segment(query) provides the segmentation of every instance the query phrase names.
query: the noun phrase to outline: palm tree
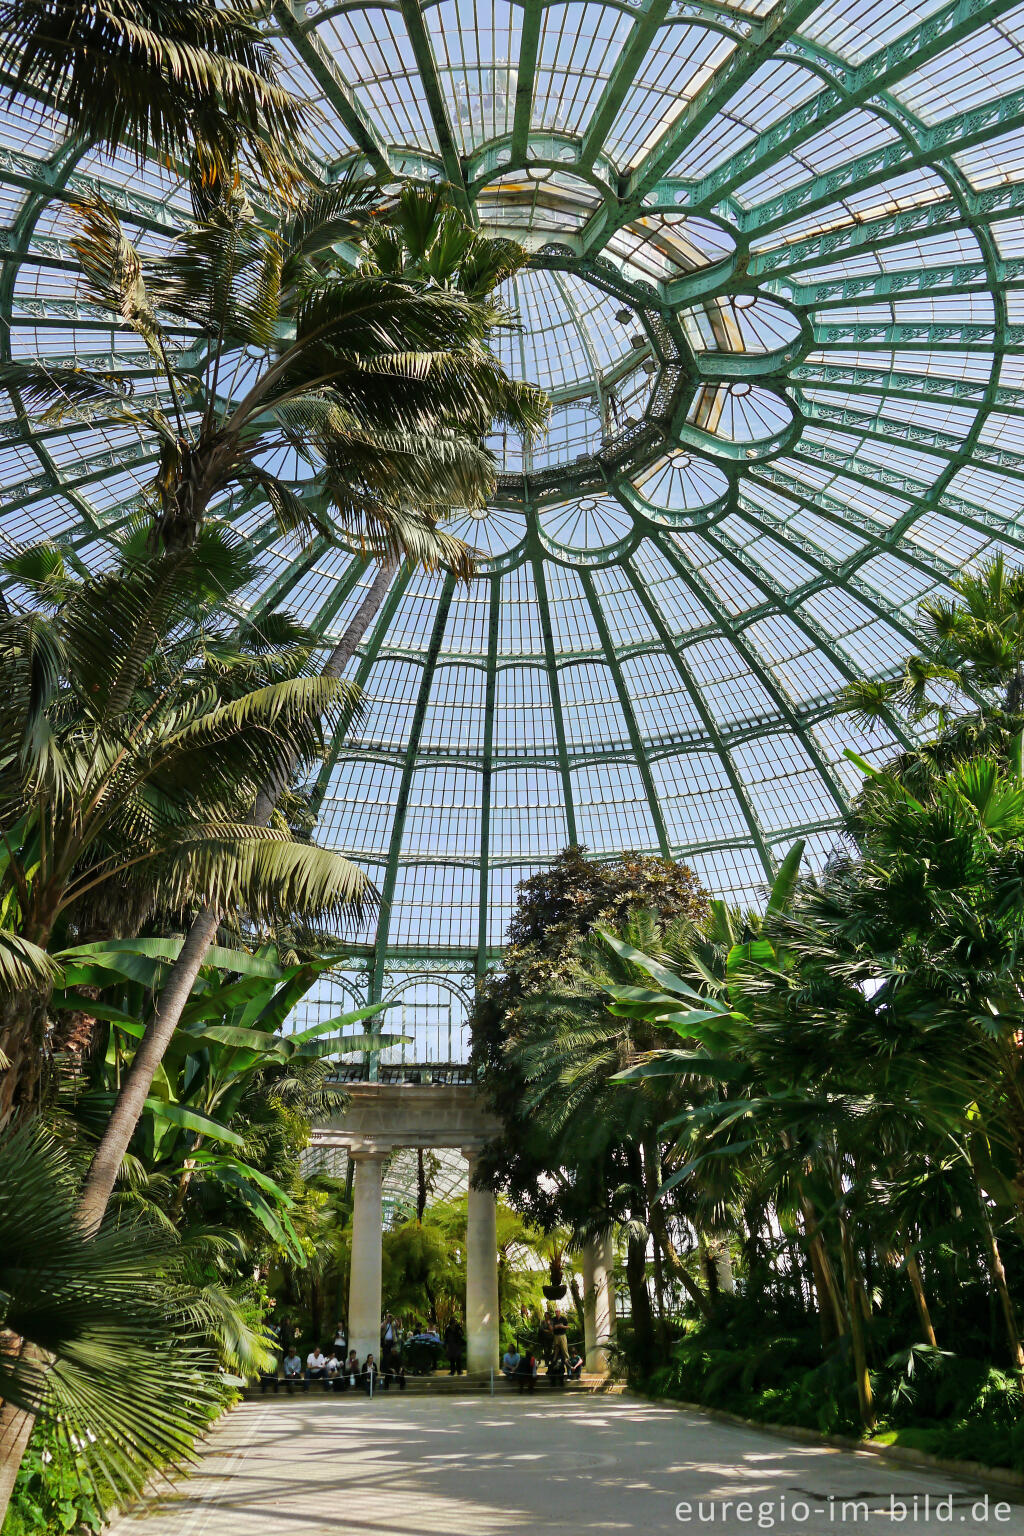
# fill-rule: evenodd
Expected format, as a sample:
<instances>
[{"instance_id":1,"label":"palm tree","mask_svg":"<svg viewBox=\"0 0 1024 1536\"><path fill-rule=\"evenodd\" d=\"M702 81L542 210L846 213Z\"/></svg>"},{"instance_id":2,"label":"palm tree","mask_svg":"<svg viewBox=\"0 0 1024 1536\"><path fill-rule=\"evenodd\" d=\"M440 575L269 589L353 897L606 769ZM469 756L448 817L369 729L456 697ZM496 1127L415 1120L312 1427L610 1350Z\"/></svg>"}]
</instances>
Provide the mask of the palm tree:
<instances>
[{"instance_id":1,"label":"palm tree","mask_svg":"<svg viewBox=\"0 0 1024 1536\"><path fill-rule=\"evenodd\" d=\"M273 433L285 431L319 466L324 499L345 528L354 529L380 564L377 577L321 671L325 681L339 678L382 602L401 555L432 568L443 562L467 578L473 568L470 552L438 526L445 513L484 501L496 482L495 460L481 441L496 419L529 436L544 423L549 403L541 390L508 378L488 346L496 331L513 323L495 291L527 258L518 245L481 236L449 209L445 192L403 189L387 234L369 237L363 264L353 277L301 278L293 291L282 282L284 254L254 259L244 286L275 297L255 305L235 296L236 242L226 236L231 223L210 225L213 252L229 252L219 286L209 281L205 252L184 260L183 289L199 299L189 312L201 319L222 353L234 344L236 308L263 316L253 339L262 343L262 360L241 401L217 408L220 363L207 376L202 422L187 454L169 448L164 483L158 487L157 528L165 542L191 538L216 488L227 478L254 477L288 525L303 525L306 508L256 461ZM218 926L222 904L210 900L195 917L119 1095L83 1190L82 1220L95 1224L103 1213L152 1081ZM119 299L142 334L153 332L150 301L138 299L138 276L128 278L122 244L100 240L109 302ZM293 764L266 781L251 812L255 826L267 822ZM294 302L295 336L277 350L265 317ZM404 251L399 275L380 276L385 253L395 266ZM260 250L265 236L251 234Z\"/></svg>"},{"instance_id":2,"label":"palm tree","mask_svg":"<svg viewBox=\"0 0 1024 1536\"><path fill-rule=\"evenodd\" d=\"M861 679L850 684L839 693L839 706L868 724L899 712L913 722L933 719L945 735L951 705L973 699L979 711L973 730L963 740L968 751L976 745L976 735L993 716L1024 714L1024 569L1008 569L1001 553L979 568L964 572L948 582L954 599L927 600L918 605L921 627L929 643L926 653L907 657L901 677L888 681ZM955 727L948 733L954 746L959 738ZM941 746L941 741L931 744L932 755Z\"/></svg>"},{"instance_id":3,"label":"palm tree","mask_svg":"<svg viewBox=\"0 0 1024 1536\"><path fill-rule=\"evenodd\" d=\"M677 1251L662 1200L662 1140L658 1131L674 1107L662 1084L649 1080L628 1090L616 1078L632 1063L673 1038L641 1017L615 1015L606 1008L601 989L618 984L629 988L638 978L628 965L598 942L583 945L567 983L524 1002L517 1011L517 1031L508 1053L510 1063L523 1075L523 1110L556 1148L553 1162L577 1169L605 1161L622 1167L617 1186L621 1194L630 1187L631 1247L646 1254L648 1230L654 1239L656 1290L663 1295L663 1264L705 1315L709 1312L708 1297L690 1274ZM625 944L658 948L677 936L672 923L666 936L650 912L636 912L621 926ZM632 1274L637 1325L645 1312L639 1286L646 1292L646 1272L635 1253Z\"/></svg>"},{"instance_id":4,"label":"palm tree","mask_svg":"<svg viewBox=\"0 0 1024 1536\"><path fill-rule=\"evenodd\" d=\"M112 889L128 926L156 906L177 912L202 899L282 918L344 910L366 896L366 879L349 861L293 838L286 825L255 827L247 814L261 787L289 761L314 759L322 749L322 716L341 726L355 704L350 687L308 673L309 649L291 653L293 676L276 676L274 656L248 657L245 687L234 688L203 663L212 641L203 611L252 580L252 563L235 536L211 523L191 549L138 559L128 546L114 571L84 580L71 576L58 549L30 550L10 566L34 591L33 608L0 618L0 646L6 687L0 700L0 734L11 747L0 766L0 816L6 828L0 865L0 909L7 942L0 950L0 1048L8 1062L0 1080L0 1123L36 1102L43 1056L43 1029L54 964L49 952L71 933L87 937L97 905Z\"/></svg>"},{"instance_id":5,"label":"palm tree","mask_svg":"<svg viewBox=\"0 0 1024 1536\"><path fill-rule=\"evenodd\" d=\"M87 1237L77 1218L76 1171L65 1153L35 1125L0 1140L0 1293L3 1297L4 1348L0 1352L0 1520L1 1524L31 1425L40 1414L73 1443L81 1472L107 1507L138 1491L154 1468L189 1457L193 1441L224 1401L224 1382L217 1369L224 1356L260 1361L266 1351L222 1293L191 1283L189 1255L172 1231L148 1219L110 1223Z\"/></svg>"},{"instance_id":6,"label":"palm tree","mask_svg":"<svg viewBox=\"0 0 1024 1536\"><path fill-rule=\"evenodd\" d=\"M189 161L198 148L203 157L229 163L240 151L272 188L290 184L297 178L292 149L312 114L279 82L278 57L257 26L263 7L248 0L223 5L214 0L2 0L0 7L0 66L11 80L10 96L28 96L40 109L66 117L74 134L112 149L125 145L141 159L149 152Z\"/></svg>"},{"instance_id":7,"label":"palm tree","mask_svg":"<svg viewBox=\"0 0 1024 1536\"><path fill-rule=\"evenodd\" d=\"M268 502L283 532L348 534L376 559L406 555L432 569L441 561L466 576L472 566L466 548L437 526L451 508L476 505L493 482L493 458L480 442L494 420L530 432L543 421L547 402L538 391L507 379L485 341L505 319L503 308L476 292L359 272L316 274L296 285L284 238L258 221L243 195L231 186L209 207L207 219L180 236L170 256L143 260L125 236L115 213L101 202L79 208L79 229L72 243L82 268L84 291L136 332L154 358L157 393L138 399L108 374L23 360L0 367L0 383L17 392L28 413L131 426L154 443L159 463L145 494L153 512L155 543L166 550L190 545L215 500L232 491ZM186 372L174 358L172 319L197 329L204 349L203 361ZM306 465L313 481L298 495L270 465L288 451ZM508 263L508 243L476 239L493 246L492 269L498 282Z\"/></svg>"}]
</instances>

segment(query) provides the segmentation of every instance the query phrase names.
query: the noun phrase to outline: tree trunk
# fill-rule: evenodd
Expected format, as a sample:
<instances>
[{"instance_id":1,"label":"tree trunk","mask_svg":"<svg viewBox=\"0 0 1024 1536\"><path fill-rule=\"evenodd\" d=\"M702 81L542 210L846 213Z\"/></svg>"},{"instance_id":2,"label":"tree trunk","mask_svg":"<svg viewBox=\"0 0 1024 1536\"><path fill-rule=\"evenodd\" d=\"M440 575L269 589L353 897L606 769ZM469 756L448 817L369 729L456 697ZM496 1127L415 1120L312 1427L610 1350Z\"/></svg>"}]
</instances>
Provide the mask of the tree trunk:
<instances>
[{"instance_id":1,"label":"tree trunk","mask_svg":"<svg viewBox=\"0 0 1024 1536\"><path fill-rule=\"evenodd\" d=\"M5 1402L0 1409L0 1527L4 1522L14 1486L35 1421L35 1415L25 1410L19 1409Z\"/></svg>"},{"instance_id":2,"label":"tree trunk","mask_svg":"<svg viewBox=\"0 0 1024 1536\"><path fill-rule=\"evenodd\" d=\"M653 1319L647 1277L646 1239L632 1235L627 1241L626 1264L626 1279L630 1297L632 1330L637 1359L643 1374L647 1374L655 1365L655 1348Z\"/></svg>"},{"instance_id":3,"label":"tree trunk","mask_svg":"<svg viewBox=\"0 0 1024 1536\"><path fill-rule=\"evenodd\" d=\"M659 1293L659 1311L664 1312L661 1296L660 1256L664 1257L672 1277L684 1288L706 1320L710 1319L712 1310L706 1295L685 1268L671 1239L663 1206L660 1200L660 1159L646 1143L642 1150L642 1179L649 1226L654 1245L656 1286Z\"/></svg>"},{"instance_id":4,"label":"tree trunk","mask_svg":"<svg viewBox=\"0 0 1024 1536\"><path fill-rule=\"evenodd\" d=\"M43 1080L46 1055L45 1029L48 993L23 988L7 997L0 1006L0 1059L6 1058L8 1065L0 1071L0 1132L12 1124L24 1111L38 1107Z\"/></svg>"},{"instance_id":5,"label":"tree trunk","mask_svg":"<svg viewBox=\"0 0 1024 1536\"><path fill-rule=\"evenodd\" d=\"M926 1341L931 1347L938 1348L937 1340L931 1319L919 1264L912 1245L908 1244L904 1248L906 1273L909 1281Z\"/></svg>"},{"instance_id":6,"label":"tree trunk","mask_svg":"<svg viewBox=\"0 0 1024 1536\"><path fill-rule=\"evenodd\" d=\"M983 1199L979 1193L979 1203L991 1277L1001 1308L1012 1364L1020 1382L1024 1386L1024 1352L1022 1348L1020 1334L996 1235Z\"/></svg>"},{"instance_id":7,"label":"tree trunk","mask_svg":"<svg viewBox=\"0 0 1024 1536\"><path fill-rule=\"evenodd\" d=\"M861 1293L863 1286L860 1278L852 1235L847 1217L841 1213L839 1218L844 1277L859 1408L862 1422L868 1430L874 1427L876 1416L868 1364L864 1314Z\"/></svg>"},{"instance_id":8,"label":"tree trunk","mask_svg":"<svg viewBox=\"0 0 1024 1536\"><path fill-rule=\"evenodd\" d=\"M94 1230L102 1219L122 1163L143 1110L156 1071L170 1043L200 969L218 930L221 913L209 905L195 917L122 1085L84 1185L80 1213L86 1230ZM382 604L397 568L396 561L382 565L342 637L322 669L322 677L339 678ZM251 818L256 825L265 825L271 815L283 784L269 786L258 798ZM294 770L293 762L283 780Z\"/></svg>"},{"instance_id":9,"label":"tree trunk","mask_svg":"<svg viewBox=\"0 0 1024 1536\"><path fill-rule=\"evenodd\" d=\"M36 1418L33 1412L20 1408L9 1402L1 1402L0 1407L0 1528L3 1527L15 1482ZM5 1329L0 1334L0 1352L19 1363L27 1359L41 1366L46 1363L44 1354L28 1341Z\"/></svg>"},{"instance_id":10,"label":"tree trunk","mask_svg":"<svg viewBox=\"0 0 1024 1536\"><path fill-rule=\"evenodd\" d=\"M801 1192L800 1197L801 1210L818 1303L823 1342L842 1336L846 1330L843 1306L833 1267L821 1235L818 1219L810 1200Z\"/></svg>"}]
</instances>

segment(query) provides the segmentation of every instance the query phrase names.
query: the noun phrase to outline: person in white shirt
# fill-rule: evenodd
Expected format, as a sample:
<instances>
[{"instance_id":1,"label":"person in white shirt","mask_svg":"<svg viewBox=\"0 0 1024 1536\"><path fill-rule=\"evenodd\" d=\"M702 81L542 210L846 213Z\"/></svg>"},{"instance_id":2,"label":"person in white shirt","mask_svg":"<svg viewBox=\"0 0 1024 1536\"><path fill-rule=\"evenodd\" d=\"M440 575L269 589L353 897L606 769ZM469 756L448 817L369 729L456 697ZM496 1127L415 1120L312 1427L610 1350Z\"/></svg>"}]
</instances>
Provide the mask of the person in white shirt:
<instances>
[{"instance_id":1,"label":"person in white shirt","mask_svg":"<svg viewBox=\"0 0 1024 1536\"><path fill-rule=\"evenodd\" d=\"M307 1382L311 1380L321 1380L326 1381L326 1375L327 1359L319 1345L314 1347L307 1356L306 1367L306 1376Z\"/></svg>"},{"instance_id":2,"label":"person in white shirt","mask_svg":"<svg viewBox=\"0 0 1024 1536\"><path fill-rule=\"evenodd\" d=\"M333 1348L327 1358L325 1386L327 1390L337 1390L338 1377L342 1367L336 1352Z\"/></svg>"}]
</instances>

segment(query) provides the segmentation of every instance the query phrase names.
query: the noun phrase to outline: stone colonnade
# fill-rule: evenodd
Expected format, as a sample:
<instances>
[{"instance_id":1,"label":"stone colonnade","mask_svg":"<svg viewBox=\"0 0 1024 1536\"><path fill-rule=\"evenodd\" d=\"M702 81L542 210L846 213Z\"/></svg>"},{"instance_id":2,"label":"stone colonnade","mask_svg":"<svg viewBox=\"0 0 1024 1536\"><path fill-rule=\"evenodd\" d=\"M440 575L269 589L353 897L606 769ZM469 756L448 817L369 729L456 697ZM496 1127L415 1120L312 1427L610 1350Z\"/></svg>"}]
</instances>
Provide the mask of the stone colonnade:
<instances>
[{"instance_id":1,"label":"stone colonnade","mask_svg":"<svg viewBox=\"0 0 1024 1536\"><path fill-rule=\"evenodd\" d=\"M481 1148L497 1129L471 1085L440 1085L360 1083L347 1087L348 1106L313 1131L313 1146L345 1146L354 1166L349 1314L349 1343L361 1360L380 1351L381 1307L382 1171L389 1153L402 1147L436 1148L459 1146L468 1166L466 1338L468 1370L483 1373L499 1365L499 1310L495 1196L472 1185L475 1164ZM614 1335L614 1302L611 1240L607 1237L588 1243L583 1255L586 1369L603 1375L608 1369L608 1347Z\"/></svg>"}]
</instances>

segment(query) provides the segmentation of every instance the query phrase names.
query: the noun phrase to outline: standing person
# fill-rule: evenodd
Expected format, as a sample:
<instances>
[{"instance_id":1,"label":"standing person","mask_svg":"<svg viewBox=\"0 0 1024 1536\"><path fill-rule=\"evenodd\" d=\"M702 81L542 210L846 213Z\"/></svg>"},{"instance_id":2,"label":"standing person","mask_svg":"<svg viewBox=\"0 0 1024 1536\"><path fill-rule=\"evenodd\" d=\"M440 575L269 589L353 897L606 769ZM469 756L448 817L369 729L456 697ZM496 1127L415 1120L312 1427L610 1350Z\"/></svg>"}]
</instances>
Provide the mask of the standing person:
<instances>
[{"instance_id":1,"label":"standing person","mask_svg":"<svg viewBox=\"0 0 1024 1536\"><path fill-rule=\"evenodd\" d=\"M347 1337L343 1322L339 1320L334 1331L333 1346L334 1351L340 1361L344 1361L347 1341Z\"/></svg>"},{"instance_id":2,"label":"standing person","mask_svg":"<svg viewBox=\"0 0 1024 1536\"><path fill-rule=\"evenodd\" d=\"M456 1376L462 1372L462 1356L464 1340L463 1330L457 1319L452 1318L445 1329L444 1340L444 1347L450 1366L449 1375Z\"/></svg>"},{"instance_id":3,"label":"standing person","mask_svg":"<svg viewBox=\"0 0 1024 1536\"><path fill-rule=\"evenodd\" d=\"M568 1323L563 1313L557 1312L553 1320L552 1327L552 1361L560 1361L563 1369L567 1372L569 1359L568 1342Z\"/></svg>"},{"instance_id":4,"label":"standing person","mask_svg":"<svg viewBox=\"0 0 1024 1536\"><path fill-rule=\"evenodd\" d=\"M396 1373L400 1358L400 1333L397 1323L392 1315L388 1314L382 1327L381 1334L381 1362L382 1370L389 1373Z\"/></svg>"},{"instance_id":5,"label":"standing person","mask_svg":"<svg viewBox=\"0 0 1024 1536\"><path fill-rule=\"evenodd\" d=\"M553 1346L554 1332L552 1313L548 1309L538 1331L538 1344L540 1354L546 1364L550 1363Z\"/></svg>"}]
</instances>

